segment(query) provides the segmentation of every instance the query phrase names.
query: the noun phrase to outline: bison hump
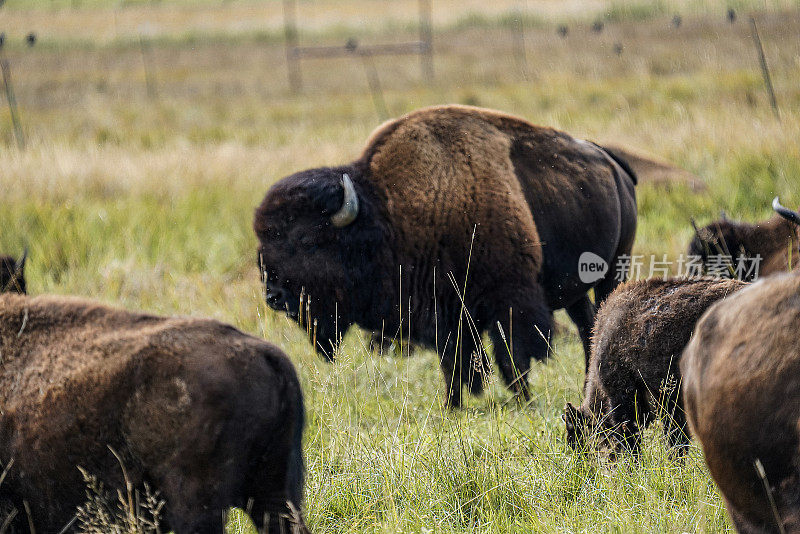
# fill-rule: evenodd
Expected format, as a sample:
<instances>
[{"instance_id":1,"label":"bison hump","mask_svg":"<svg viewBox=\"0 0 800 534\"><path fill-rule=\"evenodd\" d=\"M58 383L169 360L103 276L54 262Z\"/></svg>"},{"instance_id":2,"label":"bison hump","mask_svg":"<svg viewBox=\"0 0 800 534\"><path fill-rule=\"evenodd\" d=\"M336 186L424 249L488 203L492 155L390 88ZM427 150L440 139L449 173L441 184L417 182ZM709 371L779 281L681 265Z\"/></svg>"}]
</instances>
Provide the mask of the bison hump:
<instances>
[{"instance_id":1,"label":"bison hump","mask_svg":"<svg viewBox=\"0 0 800 534\"><path fill-rule=\"evenodd\" d=\"M364 155L370 179L400 240L399 246L412 254L440 252L444 249L467 249L473 244L473 252L508 247L535 268L542 262L538 234L510 156L514 135L502 127L503 116L475 108L448 106L421 110L383 125L372 137Z\"/></svg>"}]
</instances>

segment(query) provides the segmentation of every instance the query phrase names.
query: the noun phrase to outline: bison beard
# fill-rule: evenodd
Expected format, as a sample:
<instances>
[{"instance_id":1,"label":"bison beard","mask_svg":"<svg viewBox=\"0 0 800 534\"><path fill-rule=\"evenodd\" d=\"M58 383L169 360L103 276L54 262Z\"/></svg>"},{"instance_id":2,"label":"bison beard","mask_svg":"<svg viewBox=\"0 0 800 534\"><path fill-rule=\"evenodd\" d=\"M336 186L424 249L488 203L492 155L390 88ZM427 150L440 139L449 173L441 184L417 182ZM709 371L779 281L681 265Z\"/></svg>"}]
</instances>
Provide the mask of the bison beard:
<instances>
[{"instance_id":1,"label":"bison beard","mask_svg":"<svg viewBox=\"0 0 800 534\"><path fill-rule=\"evenodd\" d=\"M481 345L481 334L489 331L500 373L511 389L526 396L530 360L547 358L553 311L564 307L577 326L587 353L595 307L586 294L593 286L598 304L617 286L616 259L630 252L636 227L635 178L624 161L617 161L596 145L497 112L462 106L426 108L385 124L373 134L360 159L340 167L310 169L282 179L272 187L255 213L254 229L259 241L259 259L265 282L267 304L306 325L319 350L331 360L342 334L353 324L434 348L440 354L449 405L460 406L463 385L479 394L489 365ZM585 284L578 275L579 256L592 251L610 266L602 279Z\"/></svg>"},{"instance_id":2,"label":"bison beard","mask_svg":"<svg viewBox=\"0 0 800 534\"><path fill-rule=\"evenodd\" d=\"M130 481L138 488L146 482L166 501L164 530L180 533L223 532L223 512L231 506L249 507L256 525L273 533L288 531L285 516L295 515L287 501L300 508L304 473L301 445L304 413L301 390L293 366L278 348L213 320L156 317L113 309L96 303L60 297L30 297L0 294L0 348L3 358L0 375L0 466L11 466L0 488L0 502L16 506L19 531L27 531L27 507L37 532L58 532L69 523L86 496L86 486L78 467L95 476L110 490L125 488L120 465L113 452L119 454Z\"/></svg>"}]
</instances>

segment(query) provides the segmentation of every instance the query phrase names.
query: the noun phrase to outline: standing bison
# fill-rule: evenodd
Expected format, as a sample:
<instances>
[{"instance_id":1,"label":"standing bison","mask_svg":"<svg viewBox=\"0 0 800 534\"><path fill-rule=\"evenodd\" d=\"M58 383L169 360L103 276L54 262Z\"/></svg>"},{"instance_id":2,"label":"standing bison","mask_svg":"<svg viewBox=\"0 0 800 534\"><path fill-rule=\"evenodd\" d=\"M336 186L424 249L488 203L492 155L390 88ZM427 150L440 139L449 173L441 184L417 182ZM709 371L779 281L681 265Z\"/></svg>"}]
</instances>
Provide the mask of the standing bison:
<instances>
[{"instance_id":1,"label":"standing bison","mask_svg":"<svg viewBox=\"0 0 800 534\"><path fill-rule=\"evenodd\" d=\"M273 533L282 532L289 515L296 519L302 496L303 466L301 446L304 412L300 387L293 366L278 348L213 320L164 318L116 310L93 302L63 297L27 297L9 293L0 295L0 465L9 471L0 488L0 500L18 508L19 529L27 530L28 515L36 532L58 532L68 525L85 499L85 482L78 467L99 478L106 488L125 488L120 462L133 485L147 484L159 490L165 502L166 530L178 533L222 533L223 511L232 506L246 507L250 501L251 514L257 525Z\"/></svg>"},{"instance_id":2,"label":"standing bison","mask_svg":"<svg viewBox=\"0 0 800 534\"><path fill-rule=\"evenodd\" d=\"M27 256L27 250L20 259L16 260L11 256L0 255L0 293L5 292L13 292L25 294L27 289L24 274L24 269Z\"/></svg>"},{"instance_id":3,"label":"standing bison","mask_svg":"<svg viewBox=\"0 0 800 534\"><path fill-rule=\"evenodd\" d=\"M718 271L709 274L735 275L747 281L751 281L758 277L784 271L797 265L798 257L800 214L781 206L777 196L773 201L772 206L776 214L768 220L753 224L744 222L731 221L725 217L695 231L695 235L689 246L689 254L701 257L705 266ZM729 256L734 267L738 259L743 259L748 262L758 261L758 270L741 269L732 273L726 268L724 263L717 262L715 267L711 266L713 257L719 258Z\"/></svg>"},{"instance_id":4,"label":"standing bison","mask_svg":"<svg viewBox=\"0 0 800 534\"><path fill-rule=\"evenodd\" d=\"M684 400L690 427L702 446L710 473L719 487L735 526L741 533L800 533L800 347L797 342L797 333L800 326L800 274L790 273L765 278L710 308L700 321L681 361Z\"/></svg>"},{"instance_id":5,"label":"standing bison","mask_svg":"<svg viewBox=\"0 0 800 534\"><path fill-rule=\"evenodd\" d=\"M307 328L317 349L331 360L341 335L353 324L425 345L439 351L449 406L460 406L462 385L479 394L488 364L480 351L481 333L490 330L495 357L506 384L525 396L531 357L541 361L547 356L553 309L566 308L587 347L595 309L586 292L594 287L598 303L616 287L616 259L630 252L636 228L635 175L600 147L549 128L539 127L512 116L473 107L445 106L423 109L384 124L374 132L360 158L346 165L305 170L278 181L255 211L254 229L260 243L259 254L269 307L285 311ZM595 265L608 265L607 272L579 274L579 258L586 252Z\"/></svg>"}]
</instances>

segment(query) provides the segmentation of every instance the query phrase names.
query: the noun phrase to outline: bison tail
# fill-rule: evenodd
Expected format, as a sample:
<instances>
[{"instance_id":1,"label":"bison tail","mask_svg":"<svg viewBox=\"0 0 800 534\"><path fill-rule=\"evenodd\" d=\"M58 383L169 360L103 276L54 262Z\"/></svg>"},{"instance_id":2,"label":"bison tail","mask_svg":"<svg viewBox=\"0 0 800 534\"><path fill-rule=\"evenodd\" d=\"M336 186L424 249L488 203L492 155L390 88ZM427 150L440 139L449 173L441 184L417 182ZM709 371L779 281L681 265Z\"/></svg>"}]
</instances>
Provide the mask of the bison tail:
<instances>
[{"instance_id":1,"label":"bison tail","mask_svg":"<svg viewBox=\"0 0 800 534\"><path fill-rule=\"evenodd\" d=\"M630 165L623 152L613 147L607 147L596 145L604 152L628 174L634 184L638 184L638 177L636 173Z\"/></svg>"}]
</instances>

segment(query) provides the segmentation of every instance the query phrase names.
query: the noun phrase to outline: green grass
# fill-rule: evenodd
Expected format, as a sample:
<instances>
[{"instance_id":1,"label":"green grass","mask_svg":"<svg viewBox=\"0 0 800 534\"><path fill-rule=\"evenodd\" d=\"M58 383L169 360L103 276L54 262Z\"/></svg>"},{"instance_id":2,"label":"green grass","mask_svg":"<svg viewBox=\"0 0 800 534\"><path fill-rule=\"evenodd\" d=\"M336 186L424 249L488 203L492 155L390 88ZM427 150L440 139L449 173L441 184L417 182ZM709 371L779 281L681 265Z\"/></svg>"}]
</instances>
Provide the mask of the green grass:
<instances>
[{"instance_id":1,"label":"green grass","mask_svg":"<svg viewBox=\"0 0 800 534\"><path fill-rule=\"evenodd\" d=\"M555 338L553 360L533 366L531 403L518 406L494 376L487 393L456 413L443 410L443 388L435 354L421 350L409 357L369 355L365 333L354 330L347 337L336 365L321 362L294 323L264 308L255 263L255 239L250 228L253 209L274 180L302 168L352 160L378 121L360 64L349 60L305 62L303 94L287 92L283 50L278 42L216 35L189 42L168 38L153 45L153 63L159 98L147 99L138 46L89 36L82 47L69 46L71 37L54 37L48 46L7 50L29 148L16 150L6 108L0 109L0 252L17 254L29 246L28 276L31 293L82 294L133 309L218 318L281 345L298 367L306 397L307 519L314 532L727 532L731 527L696 446L683 465L666 456L657 427L647 433L642 461L610 463L569 451L560 417L565 401L579 402L584 357L572 326ZM621 12L599 36L578 25L565 40L555 37L551 27L531 27L526 34L527 79L513 58L513 37L502 24L465 25L437 34L436 83L421 83L418 58L376 59L390 113L397 115L425 105L458 101L500 109L592 139L637 147L674 162L701 177L710 187L703 193L641 185L637 191L640 214L635 253L678 256L691 238L690 216L704 223L725 209L731 217L755 220L769 216L769 201L778 193L786 206L800 205L800 90L797 86L800 12L757 14L783 115L778 122L769 109L746 24L729 25L719 16L697 14L718 9L719 3L696 3L679 30L670 29L667 10L643 22ZM237 514L230 530L247 531L246 520ZM617 40L626 45L622 56L611 51Z\"/></svg>"}]
</instances>

